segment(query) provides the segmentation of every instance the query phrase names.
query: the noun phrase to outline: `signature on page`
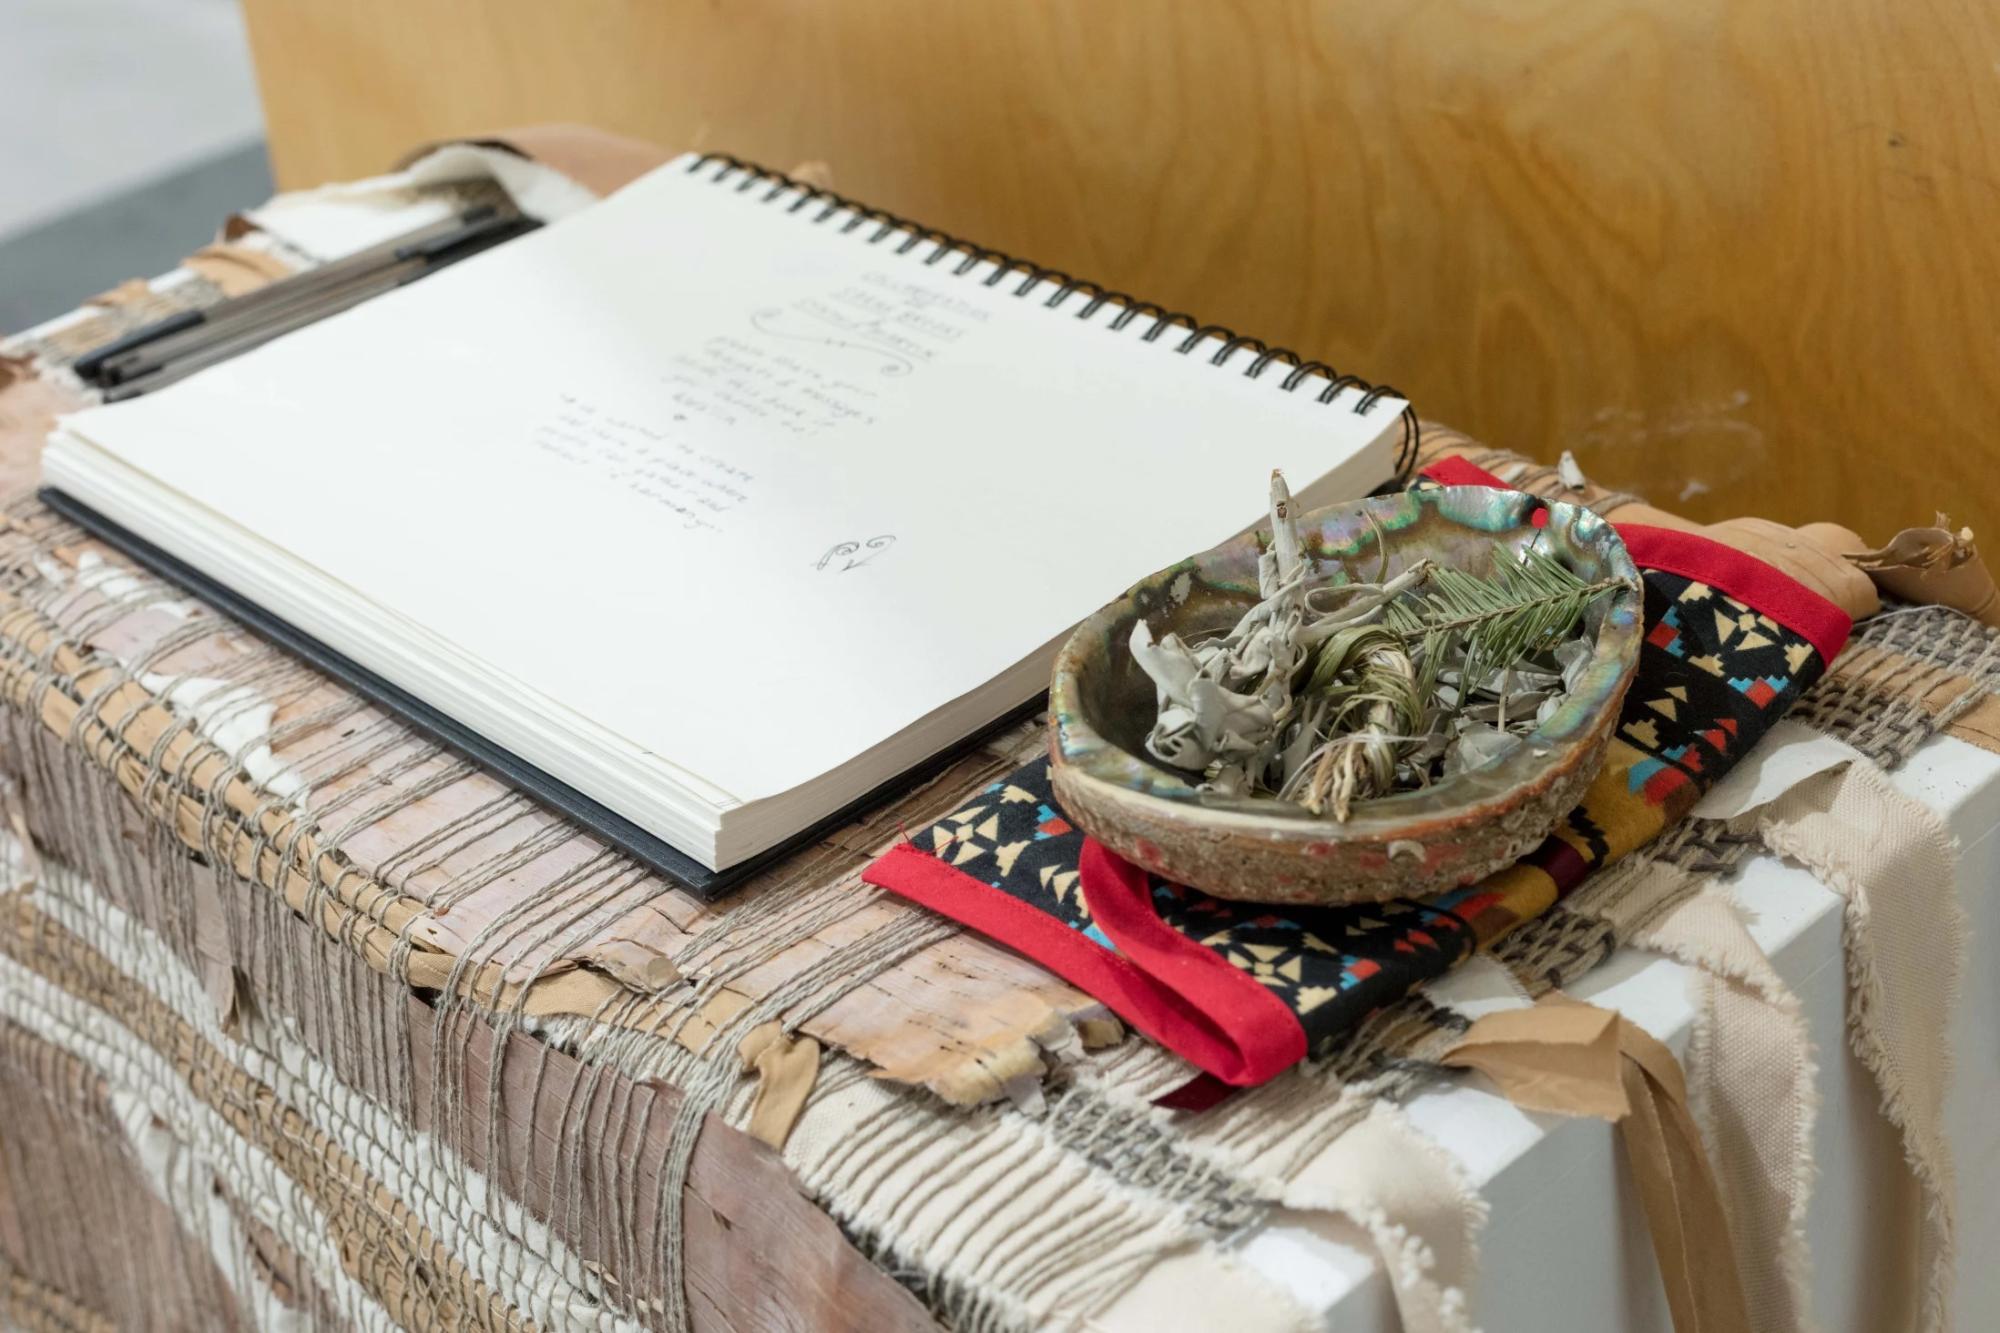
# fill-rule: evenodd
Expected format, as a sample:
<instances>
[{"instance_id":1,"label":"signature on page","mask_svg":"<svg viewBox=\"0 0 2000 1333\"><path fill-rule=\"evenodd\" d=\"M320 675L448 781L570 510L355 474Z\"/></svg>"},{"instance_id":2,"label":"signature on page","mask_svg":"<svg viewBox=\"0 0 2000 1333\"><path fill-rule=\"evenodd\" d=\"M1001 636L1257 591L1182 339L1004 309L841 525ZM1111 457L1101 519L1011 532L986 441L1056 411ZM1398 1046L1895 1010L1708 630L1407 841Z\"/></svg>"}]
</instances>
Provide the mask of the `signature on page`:
<instances>
[{"instance_id":1,"label":"signature on page","mask_svg":"<svg viewBox=\"0 0 2000 1333\"><path fill-rule=\"evenodd\" d=\"M895 535L883 534L860 541L850 540L837 543L831 547L814 563L813 568L820 571L845 572L865 566L896 542Z\"/></svg>"}]
</instances>

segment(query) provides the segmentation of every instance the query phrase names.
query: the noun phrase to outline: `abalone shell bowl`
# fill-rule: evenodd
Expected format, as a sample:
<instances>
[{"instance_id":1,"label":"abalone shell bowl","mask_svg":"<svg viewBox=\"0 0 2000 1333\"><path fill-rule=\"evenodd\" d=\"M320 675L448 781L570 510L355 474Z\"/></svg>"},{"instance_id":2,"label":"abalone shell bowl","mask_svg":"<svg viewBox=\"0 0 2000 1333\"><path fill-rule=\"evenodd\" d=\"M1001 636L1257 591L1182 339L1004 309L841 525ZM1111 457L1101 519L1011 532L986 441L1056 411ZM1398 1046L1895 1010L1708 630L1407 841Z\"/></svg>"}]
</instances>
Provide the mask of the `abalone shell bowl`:
<instances>
[{"instance_id":1,"label":"abalone shell bowl","mask_svg":"<svg viewBox=\"0 0 2000 1333\"><path fill-rule=\"evenodd\" d=\"M1639 655L1643 603L1637 571L1612 525L1585 508L1486 487L1445 487L1350 502L1307 513L1298 521L1302 545L1326 582L1376 581L1386 553L1389 577L1428 557L1480 575L1532 543L1586 580L1621 579L1627 584L1596 597L1584 617L1593 653L1561 705L1512 752L1423 788L1362 802L1343 823L1274 797L1224 797L1198 790L1200 777L1174 769L1148 754L1143 742L1156 717L1155 689L1128 649L1133 624L1145 618L1157 639L1172 631L1186 638L1229 628L1258 600L1257 562L1270 533L1256 529L1150 576L1079 626L1056 660L1051 690L1050 748L1054 791L1071 820L1102 843L1150 872L1222 897L1273 903L1338 904L1430 894L1473 882L1529 852L1578 801L1600 768Z\"/></svg>"}]
</instances>

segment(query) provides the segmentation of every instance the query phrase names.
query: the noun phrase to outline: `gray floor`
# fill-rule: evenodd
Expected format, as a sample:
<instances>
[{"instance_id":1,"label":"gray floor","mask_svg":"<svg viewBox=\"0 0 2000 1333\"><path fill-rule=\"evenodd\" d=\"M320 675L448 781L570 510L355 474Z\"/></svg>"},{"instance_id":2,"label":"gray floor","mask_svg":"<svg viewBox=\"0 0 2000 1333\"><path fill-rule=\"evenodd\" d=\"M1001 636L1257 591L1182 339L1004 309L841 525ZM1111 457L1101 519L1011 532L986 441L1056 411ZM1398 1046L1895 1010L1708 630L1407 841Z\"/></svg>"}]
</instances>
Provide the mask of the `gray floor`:
<instances>
[{"instance_id":1,"label":"gray floor","mask_svg":"<svg viewBox=\"0 0 2000 1333\"><path fill-rule=\"evenodd\" d=\"M273 191L263 144L256 141L0 241L0 333L16 332L71 309L84 299L131 277L151 277L172 268L181 258L213 237L219 224L232 211L263 202Z\"/></svg>"},{"instance_id":2,"label":"gray floor","mask_svg":"<svg viewBox=\"0 0 2000 1333\"><path fill-rule=\"evenodd\" d=\"M230 211L262 200L271 190L261 147L261 121L248 49L236 0L0 0L0 88L7 102L8 128L0 138L0 332L12 331L72 308L79 300L129 277L156 274L206 239Z\"/></svg>"}]
</instances>

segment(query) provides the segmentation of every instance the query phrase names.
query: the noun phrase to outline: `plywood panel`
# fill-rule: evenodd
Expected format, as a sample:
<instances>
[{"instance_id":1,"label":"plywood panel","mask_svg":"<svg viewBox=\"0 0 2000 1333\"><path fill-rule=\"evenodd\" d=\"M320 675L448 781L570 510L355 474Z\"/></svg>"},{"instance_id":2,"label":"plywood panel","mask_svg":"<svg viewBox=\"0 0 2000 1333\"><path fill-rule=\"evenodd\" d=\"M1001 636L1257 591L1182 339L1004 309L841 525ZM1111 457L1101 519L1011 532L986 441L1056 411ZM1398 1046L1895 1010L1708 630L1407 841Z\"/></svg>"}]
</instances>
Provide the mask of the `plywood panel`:
<instances>
[{"instance_id":1,"label":"plywood panel","mask_svg":"<svg viewBox=\"0 0 2000 1333\"><path fill-rule=\"evenodd\" d=\"M2000 535L2000 376L1992 315L2000 278L2000 10L1969 0L1622 0L1589 6L1518 0L1020 3L1016 0L744 0L726 5L623 0L557 5L524 0L245 0L280 178L291 186L374 171L421 139L539 120L585 121L675 146L720 148L781 166L822 159L846 193L1293 346L1405 388L1425 412L1532 455L1573 448L1592 474L1711 520L1747 510L1791 521L1836 517L1874 537L1945 508Z\"/></svg>"}]
</instances>

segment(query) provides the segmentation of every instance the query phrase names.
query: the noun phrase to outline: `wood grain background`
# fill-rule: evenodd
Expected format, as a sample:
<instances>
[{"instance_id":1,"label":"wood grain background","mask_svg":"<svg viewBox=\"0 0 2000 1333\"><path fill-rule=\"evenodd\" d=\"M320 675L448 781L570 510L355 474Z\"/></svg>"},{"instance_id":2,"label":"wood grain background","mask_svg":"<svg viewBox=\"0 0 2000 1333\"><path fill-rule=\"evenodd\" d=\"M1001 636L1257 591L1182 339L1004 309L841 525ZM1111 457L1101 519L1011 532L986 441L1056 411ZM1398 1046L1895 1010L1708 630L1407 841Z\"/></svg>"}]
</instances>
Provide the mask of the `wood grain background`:
<instances>
[{"instance_id":1,"label":"wood grain background","mask_svg":"<svg viewBox=\"0 0 2000 1333\"><path fill-rule=\"evenodd\" d=\"M1277 0L1231 3L1153 0L738 0L727 5L670 1L245 0L279 179L289 187L372 173L423 140L543 120L585 121L673 146L721 149L781 167L819 159L844 193L1284 344L1405 389L1425 413L1537 457L1572 448L1593 476L1706 520L1749 511L1792 522L1836 518L1876 540L1941 508L2000 539L2000 348L2000 7L1971 0L1625 0L1580 6L1548 0Z\"/></svg>"}]
</instances>

